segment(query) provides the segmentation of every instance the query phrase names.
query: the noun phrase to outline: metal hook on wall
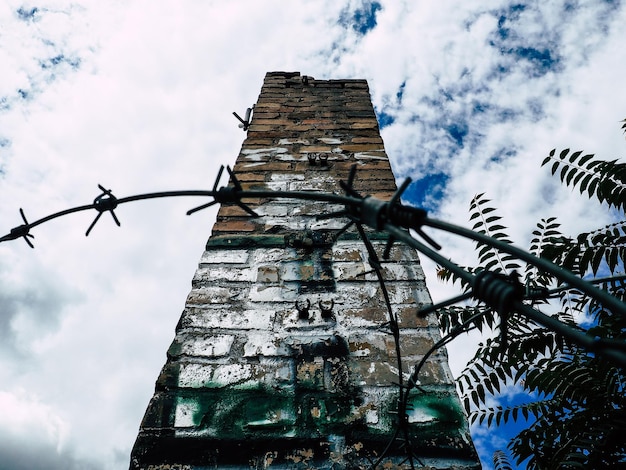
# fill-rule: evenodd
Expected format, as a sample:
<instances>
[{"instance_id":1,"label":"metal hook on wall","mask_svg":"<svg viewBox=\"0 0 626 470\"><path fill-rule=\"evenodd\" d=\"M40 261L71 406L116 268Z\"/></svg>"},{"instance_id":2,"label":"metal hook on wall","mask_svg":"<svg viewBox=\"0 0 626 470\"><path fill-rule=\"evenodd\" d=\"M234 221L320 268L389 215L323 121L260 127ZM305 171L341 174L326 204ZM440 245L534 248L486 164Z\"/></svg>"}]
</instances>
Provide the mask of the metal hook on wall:
<instances>
[{"instance_id":1,"label":"metal hook on wall","mask_svg":"<svg viewBox=\"0 0 626 470\"><path fill-rule=\"evenodd\" d=\"M334 304L334 300L331 299L330 301L319 300L318 305L320 309L322 318L327 320L335 318L334 317L333 310Z\"/></svg>"},{"instance_id":2,"label":"metal hook on wall","mask_svg":"<svg viewBox=\"0 0 626 470\"><path fill-rule=\"evenodd\" d=\"M306 305L303 304L300 300L296 300L295 305L296 308L298 312L298 316L300 320L305 320L309 319L310 315L309 310L311 306L311 303L309 299L306 300Z\"/></svg>"}]
</instances>

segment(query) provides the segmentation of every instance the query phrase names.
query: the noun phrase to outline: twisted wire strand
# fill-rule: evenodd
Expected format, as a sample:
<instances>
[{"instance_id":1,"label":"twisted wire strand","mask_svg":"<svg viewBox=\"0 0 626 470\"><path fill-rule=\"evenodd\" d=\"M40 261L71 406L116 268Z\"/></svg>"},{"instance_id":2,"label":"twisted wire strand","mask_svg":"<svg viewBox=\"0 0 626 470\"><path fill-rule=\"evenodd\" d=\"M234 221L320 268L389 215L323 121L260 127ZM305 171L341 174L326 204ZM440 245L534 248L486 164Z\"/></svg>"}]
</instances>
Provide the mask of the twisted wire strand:
<instances>
[{"instance_id":1,"label":"twisted wire strand","mask_svg":"<svg viewBox=\"0 0 626 470\"><path fill-rule=\"evenodd\" d=\"M334 215L340 217L347 216L356 226L369 254L371 265L381 287L389 316L389 324L394 338L398 367L398 384L399 390L398 423L386 448L370 468L375 469L384 459L402 432L408 459L413 470L415 457L411 450L406 413L410 391L417 386L421 369L432 354L461 334L472 329L472 323L485 313L478 313L456 327L434 345L414 368L405 385L403 376L403 365L397 319L393 312L380 266L380 260L366 234L362 225L387 233L390 239L384 253L388 253L394 241L400 241L432 259L472 286L471 295L499 312L502 318L501 326L506 326L506 315L513 311L558 333L589 350L603 355L621 367L626 367L626 353L622 343L591 336L582 331L544 314L523 302L524 294L511 282L500 278L494 273L486 271L475 275L465 270L436 252L440 246L420 229L427 226L477 241L514 256L551 274L566 285L547 293L552 294L561 290L575 288L586 294L616 314L626 316L626 304L593 285L604 281L623 280L624 275L587 281L556 265L509 244L462 227L428 218L425 210L402 205L398 200L406 182L388 203L369 196L363 198L352 188L355 172L351 171L348 183L340 182L347 195L316 192L243 190L236 180L234 173L228 168L234 186L217 189L221 169L213 190L189 190L154 192L116 199L110 191L100 187L104 192L90 204L69 208L28 223L21 208L20 214L24 222L0 238L0 242L22 238L32 247L30 229L69 214L96 209L98 215L87 231L87 236L103 212L111 212L116 224L120 225L113 211L119 205L141 200L189 196L210 197L214 200L187 212L191 214L217 203L236 203L252 216L258 216L241 201L248 198L285 198L344 204L345 210ZM413 229L430 247L416 239L407 230ZM466 293L451 300L448 304L467 297Z\"/></svg>"},{"instance_id":2,"label":"twisted wire strand","mask_svg":"<svg viewBox=\"0 0 626 470\"><path fill-rule=\"evenodd\" d=\"M428 218L423 210L413 208L396 203L394 208L389 208L385 202L371 197L361 197L352 190L347 196L321 192L240 190L225 191L221 189L216 191L198 190L168 191L142 194L117 199L117 205L140 200L184 196L206 196L220 199L220 202L233 202L239 204L242 198L287 198L344 204L350 218L365 223L374 229L384 231L394 239L404 242L448 269L471 286L476 286L476 276L470 273L411 236L407 229L420 230L422 225L433 227L477 241L510 254L549 273L562 282L583 292L617 315L626 315L626 304L585 280L579 278L572 273L544 259L539 258L510 244L456 225ZM622 367L626 367L626 353L601 338L592 337L583 332L546 315L522 302L519 298L505 301L507 309L512 309L532 320L563 335L572 341L597 353L603 354ZM60 217L82 211L97 209L96 203L63 210L32 222L27 222L11 230L10 233L0 238L0 242L23 238L31 245L28 239L32 228ZM415 225L410 227L399 227L395 222L401 222ZM487 298L478 299L489 302L494 299ZM472 295L477 296L476 288Z\"/></svg>"}]
</instances>

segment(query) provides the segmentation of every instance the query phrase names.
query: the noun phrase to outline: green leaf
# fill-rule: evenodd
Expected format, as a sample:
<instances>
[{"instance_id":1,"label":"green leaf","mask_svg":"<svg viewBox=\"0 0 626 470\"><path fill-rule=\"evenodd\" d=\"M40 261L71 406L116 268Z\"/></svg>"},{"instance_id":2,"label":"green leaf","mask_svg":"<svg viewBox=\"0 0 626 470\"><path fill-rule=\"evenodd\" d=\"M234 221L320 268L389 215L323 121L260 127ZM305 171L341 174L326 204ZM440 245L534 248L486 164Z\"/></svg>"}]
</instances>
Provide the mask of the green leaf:
<instances>
[{"instance_id":1,"label":"green leaf","mask_svg":"<svg viewBox=\"0 0 626 470\"><path fill-rule=\"evenodd\" d=\"M480 383L479 382L476 389L481 403L484 403L485 401L485 390L482 384Z\"/></svg>"},{"instance_id":2,"label":"green leaf","mask_svg":"<svg viewBox=\"0 0 626 470\"><path fill-rule=\"evenodd\" d=\"M561 162L557 161L553 164L551 171L551 174L554 175L559 167L560 163Z\"/></svg>"},{"instance_id":3,"label":"green leaf","mask_svg":"<svg viewBox=\"0 0 626 470\"><path fill-rule=\"evenodd\" d=\"M589 198L590 196L591 198L594 194L596 190L596 188L599 182L599 180L598 178L594 178L590 183L588 189Z\"/></svg>"},{"instance_id":4,"label":"green leaf","mask_svg":"<svg viewBox=\"0 0 626 470\"><path fill-rule=\"evenodd\" d=\"M603 249L599 249L594 253L591 264L592 271L594 275L597 274L601 261L602 262L604 251Z\"/></svg>"},{"instance_id":5,"label":"green leaf","mask_svg":"<svg viewBox=\"0 0 626 470\"><path fill-rule=\"evenodd\" d=\"M581 155L582 151L576 151L570 156L569 161L571 163L572 163Z\"/></svg>"},{"instance_id":6,"label":"green leaf","mask_svg":"<svg viewBox=\"0 0 626 470\"><path fill-rule=\"evenodd\" d=\"M478 407L479 405L479 399L478 394L476 390L472 390L472 391L470 395L473 403Z\"/></svg>"},{"instance_id":7,"label":"green leaf","mask_svg":"<svg viewBox=\"0 0 626 470\"><path fill-rule=\"evenodd\" d=\"M575 187L585 175L585 173L583 173L582 171L577 173L575 178L573 180L572 185Z\"/></svg>"},{"instance_id":8,"label":"green leaf","mask_svg":"<svg viewBox=\"0 0 626 470\"><path fill-rule=\"evenodd\" d=\"M579 174L577 168L572 168L566 176L566 180L565 182L567 186L570 186L575 175Z\"/></svg>"},{"instance_id":9,"label":"green leaf","mask_svg":"<svg viewBox=\"0 0 626 470\"><path fill-rule=\"evenodd\" d=\"M579 188L581 195L585 191L590 182L594 176L595 175L589 174L585 176L582 181Z\"/></svg>"}]
</instances>

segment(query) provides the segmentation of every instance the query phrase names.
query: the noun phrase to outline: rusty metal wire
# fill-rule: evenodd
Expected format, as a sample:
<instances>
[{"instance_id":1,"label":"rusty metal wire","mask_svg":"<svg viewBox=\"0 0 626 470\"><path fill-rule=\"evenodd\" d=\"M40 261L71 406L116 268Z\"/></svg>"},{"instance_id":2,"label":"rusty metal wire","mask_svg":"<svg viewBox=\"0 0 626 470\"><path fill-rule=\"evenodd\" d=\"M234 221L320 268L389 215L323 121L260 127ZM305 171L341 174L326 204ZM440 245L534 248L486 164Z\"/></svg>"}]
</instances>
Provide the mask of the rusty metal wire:
<instances>
[{"instance_id":1,"label":"rusty metal wire","mask_svg":"<svg viewBox=\"0 0 626 470\"><path fill-rule=\"evenodd\" d=\"M437 252L442 247L423 231L423 227L429 227L474 240L516 257L551 274L565 285L583 292L617 315L626 315L626 304L585 280L562 268L512 245L459 226L429 218L425 210L401 204L400 197L410 180L401 185L390 201L382 201L373 197L360 195L353 187L357 169L352 168L347 180L339 182L346 195L319 192L244 190L230 167L226 167L230 180L229 185L218 187L225 167L221 167L212 190L185 190L148 193L120 198L115 197L110 189L98 185L101 192L92 203L60 211L29 223L21 207L19 211L23 222L0 238L0 243L21 238L33 249L31 229L64 216L83 211L96 210L97 215L86 231L87 237L104 213L109 212L117 226L122 225L114 211L120 205L140 200L189 196L203 196L213 198L209 202L188 211L188 216L216 204L234 203L254 218L259 215L241 200L255 198L285 198L326 202L343 205L344 209L339 212L319 215L319 218L346 217L351 221L334 236L338 239L350 226L355 225L368 251L370 265L377 276L389 314L388 326L394 338L398 363L398 425L388 448L370 468L376 468L401 432L408 459L412 469L417 458L412 452L409 439L407 410L409 392L417 386L420 370L430 355L462 333L469 330L476 317L470 318L439 340L414 368L408 381L404 382L402 358L400 352L400 336L397 319L391 308L379 257L367 236L364 226L387 233L389 239L381 258L387 259L394 242L405 243L453 273L470 286L470 292L427 309L432 311L470 297L483 302L500 314L504 321L508 314L516 312L534 322L550 329L592 352L602 355L620 367L626 368L626 353L623 346L611 341L591 336L539 311L523 301L532 298L515 279L487 271L474 275ZM421 238L425 243L415 238L409 230Z\"/></svg>"},{"instance_id":2,"label":"rusty metal wire","mask_svg":"<svg viewBox=\"0 0 626 470\"><path fill-rule=\"evenodd\" d=\"M324 218L346 216L352 221L386 233L391 237L384 254L388 255L392 243L400 241L414 248L468 283L472 288L471 295L503 314L516 310L532 320L561 334L575 343L597 353L604 354L622 367L626 367L626 353L597 338L585 334L523 303L524 296L505 288L512 283L495 275L477 276L460 267L435 251L441 247L422 231L422 227L426 226L452 233L485 244L512 255L549 273L565 284L586 294L617 315L626 315L626 304L585 280L554 264L507 243L457 225L429 218L425 210L401 204L399 196L408 183L404 183L390 201L386 202L370 196L361 196L352 188L357 170L353 167L346 182L339 182L347 194L341 195L330 193L299 191L244 190L231 169L227 167L231 184L218 188L220 177L224 171L221 167L212 190L185 190L148 193L120 198L113 196L112 192L99 185L101 192L91 204L76 207L57 212L29 223L22 209L20 213L23 223L0 238L0 242L22 238L33 248L31 229L54 219L82 211L96 210L98 214L86 232L87 236L104 212L110 212L116 224L121 225L113 210L120 205L140 200L187 196L204 196L214 198L210 202L186 212L191 214L218 203L235 203L253 217L258 215L241 200L251 198L286 198L327 202L344 205L345 209L341 212L323 215ZM427 243L422 243L409 233L410 228Z\"/></svg>"}]
</instances>

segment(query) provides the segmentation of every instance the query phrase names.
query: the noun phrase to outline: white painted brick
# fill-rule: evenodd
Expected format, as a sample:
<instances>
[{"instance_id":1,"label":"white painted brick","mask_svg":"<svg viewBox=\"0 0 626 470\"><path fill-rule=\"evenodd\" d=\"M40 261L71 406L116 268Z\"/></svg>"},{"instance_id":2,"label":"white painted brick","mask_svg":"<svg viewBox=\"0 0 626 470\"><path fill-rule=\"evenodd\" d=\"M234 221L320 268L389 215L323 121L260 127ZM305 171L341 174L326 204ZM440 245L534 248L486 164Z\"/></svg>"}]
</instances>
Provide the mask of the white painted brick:
<instances>
[{"instance_id":1,"label":"white painted brick","mask_svg":"<svg viewBox=\"0 0 626 470\"><path fill-rule=\"evenodd\" d=\"M304 215L316 214L314 215L326 213L337 212L344 210L344 205L330 204L325 203L323 204L313 204L307 203L305 206L300 200L298 206L293 209L293 215L306 214Z\"/></svg>"},{"instance_id":2,"label":"white painted brick","mask_svg":"<svg viewBox=\"0 0 626 470\"><path fill-rule=\"evenodd\" d=\"M309 227L313 230L321 230L325 229L330 230L337 230L341 229L348 223L348 219L340 218L334 218L332 219L323 219L315 222Z\"/></svg>"},{"instance_id":3,"label":"white painted brick","mask_svg":"<svg viewBox=\"0 0 626 470\"><path fill-rule=\"evenodd\" d=\"M281 217L266 217L263 221L266 228L277 226L286 227L293 230L301 230L305 229L307 225L307 221L300 217L291 217L287 218L283 216Z\"/></svg>"},{"instance_id":4,"label":"white painted brick","mask_svg":"<svg viewBox=\"0 0 626 470\"><path fill-rule=\"evenodd\" d=\"M366 305L374 299L382 300L382 297L378 283L353 283L343 282L336 285L336 298L335 303L339 302L345 305Z\"/></svg>"},{"instance_id":5,"label":"white painted brick","mask_svg":"<svg viewBox=\"0 0 626 470\"><path fill-rule=\"evenodd\" d=\"M270 328L275 316L275 311L271 310L244 310L224 308L207 308L203 309L186 309L184 316L184 324L189 327L208 328L239 329L243 330L256 329L266 329Z\"/></svg>"},{"instance_id":6,"label":"white painted brick","mask_svg":"<svg viewBox=\"0 0 626 470\"><path fill-rule=\"evenodd\" d=\"M178 377L178 386L185 388L214 388L237 384L248 381L253 378L253 367L249 364L231 364L217 365L192 363L190 364L181 364Z\"/></svg>"},{"instance_id":7,"label":"white painted brick","mask_svg":"<svg viewBox=\"0 0 626 470\"><path fill-rule=\"evenodd\" d=\"M284 342L284 338L282 338L278 335L274 335L268 332L258 332L248 334L247 341L244 346L244 357L265 356L286 356L291 352Z\"/></svg>"},{"instance_id":8,"label":"white painted brick","mask_svg":"<svg viewBox=\"0 0 626 470\"><path fill-rule=\"evenodd\" d=\"M390 299L393 304L422 303L426 303L431 301L428 293L423 287L418 289L415 283L403 283L401 284L395 284L387 287L389 293Z\"/></svg>"},{"instance_id":9,"label":"white painted brick","mask_svg":"<svg viewBox=\"0 0 626 470\"><path fill-rule=\"evenodd\" d=\"M422 408L417 407L407 410L408 423L425 423L437 420L437 416L433 415L432 409L426 408Z\"/></svg>"},{"instance_id":10,"label":"white painted brick","mask_svg":"<svg viewBox=\"0 0 626 470\"><path fill-rule=\"evenodd\" d=\"M241 149L241 154L245 155L266 154L279 154L286 153L288 149L281 147L273 147L269 148L247 149Z\"/></svg>"},{"instance_id":11,"label":"white painted brick","mask_svg":"<svg viewBox=\"0 0 626 470\"><path fill-rule=\"evenodd\" d=\"M203 287L192 289L187 299L187 304L192 305L214 304L223 303L229 303L241 294L240 290L222 287Z\"/></svg>"},{"instance_id":12,"label":"white painted brick","mask_svg":"<svg viewBox=\"0 0 626 470\"><path fill-rule=\"evenodd\" d=\"M194 417L199 410L198 400L194 398L184 398L179 396L177 399L174 423L174 427L190 427L195 426Z\"/></svg>"},{"instance_id":13,"label":"white painted brick","mask_svg":"<svg viewBox=\"0 0 626 470\"><path fill-rule=\"evenodd\" d=\"M418 265L414 266L407 264L403 264L387 262L382 262L382 272L384 280L393 281L409 281L424 280L424 276L420 266Z\"/></svg>"},{"instance_id":14,"label":"white painted brick","mask_svg":"<svg viewBox=\"0 0 626 470\"><path fill-rule=\"evenodd\" d=\"M284 217L288 216L294 212L294 206L286 204L266 204L255 209L256 213L261 216L280 216Z\"/></svg>"},{"instance_id":15,"label":"white painted brick","mask_svg":"<svg viewBox=\"0 0 626 470\"><path fill-rule=\"evenodd\" d=\"M305 175L301 173L296 173L290 172L292 173L270 173L270 181L275 182L286 182L298 180L305 180Z\"/></svg>"},{"instance_id":16,"label":"white painted brick","mask_svg":"<svg viewBox=\"0 0 626 470\"><path fill-rule=\"evenodd\" d=\"M212 266L209 268L199 268L194 275L193 280L195 282L210 282L218 280L224 280L238 282L251 282L255 280L256 272L247 267L234 267L226 265L220 266Z\"/></svg>"},{"instance_id":17,"label":"white painted brick","mask_svg":"<svg viewBox=\"0 0 626 470\"><path fill-rule=\"evenodd\" d=\"M285 281L296 281L313 279L315 276L307 276L306 272L307 273L315 271L315 266L312 261L305 262L297 261L290 262L282 263L281 278Z\"/></svg>"},{"instance_id":18,"label":"white painted brick","mask_svg":"<svg viewBox=\"0 0 626 470\"><path fill-rule=\"evenodd\" d=\"M199 336L187 337L189 340L182 342L182 354L201 357L218 357L227 356L230 352L235 337L232 335L213 335L209 336Z\"/></svg>"},{"instance_id":19,"label":"white painted brick","mask_svg":"<svg viewBox=\"0 0 626 470\"><path fill-rule=\"evenodd\" d=\"M248 259L248 250L208 250L203 253L199 264L224 264L222 263L237 264L246 263Z\"/></svg>"},{"instance_id":20,"label":"white painted brick","mask_svg":"<svg viewBox=\"0 0 626 470\"><path fill-rule=\"evenodd\" d=\"M366 422L369 424L377 424L379 421L378 411L370 409L365 414Z\"/></svg>"},{"instance_id":21,"label":"white painted brick","mask_svg":"<svg viewBox=\"0 0 626 470\"><path fill-rule=\"evenodd\" d=\"M329 181L328 179L315 178L302 181L289 182L289 190L294 191L332 191L333 189L337 189L337 185L333 181Z\"/></svg>"},{"instance_id":22,"label":"white painted brick","mask_svg":"<svg viewBox=\"0 0 626 470\"><path fill-rule=\"evenodd\" d=\"M280 383L286 383L290 384L293 383L294 379L293 369L290 364L287 363L276 368L274 374L273 378L272 383L267 385L273 385L275 386L277 382ZM271 379L271 375L269 378Z\"/></svg>"},{"instance_id":23,"label":"white painted brick","mask_svg":"<svg viewBox=\"0 0 626 470\"><path fill-rule=\"evenodd\" d=\"M240 382L247 381L253 377L253 367L248 364L229 364L225 365L221 365L216 367L213 377L213 381L221 385L228 385L240 383Z\"/></svg>"},{"instance_id":24,"label":"white painted brick","mask_svg":"<svg viewBox=\"0 0 626 470\"><path fill-rule=\"evenodd\" d=\"M280 279L279 270L277 266L273 265L274 266L259 266L257 270L256 282L265 283L277 283Z\"/></svg>"},{"instance_id":25,"label":"white painted brick","mask_svg":"<svg viewBox=\"0 0 626 470\"><path fill-rule=\"evenodd\" d=\"M269 249L257 249L251 252L250 261L252 265L259 263L263 263L280 262L280 261L297 259L299 256L296 250L292 248L271 248Z\"/></svg>"},{"instance_id":26,"label":"white painted brick","mask_svg":"<svg viewBox=\"0 0 626 470\"><path fill-rule=\"evenodd\" d=\"M370 269L368 265L366 270L366 265L361 262L333 262L333 272L335 277L338 281L349 280L371 280L375 279L374 274L363 276L363 273Z\"/></svg>"},{"instance_id":27,"label":"white painted brick","mask_svg":"<svg viewBox=\"0 0 626 470\"><path fill-rule=\"evenodd\" d=\"M359 160L386 160L388 159L383 151L378 152L372 151L369 152L358 152L354 154L354 157Z\"/></svg>"},{"instance_id":28,"label":"white painted brick","mask_svg":"<svg viewBox=\"0 0 626 470\"><path fill-rule=\"evenodd\" d=\"M338 241L334 244L332 248L333 260L344 261L360 261L366 258L363 253L359 246L353 242Z\"/></svg>"},{"instance_id":29,"label":"white painted brick","mask_svg":"<svg viewBox=\"0 0 626 470\"><path fill-rule=\"evenodd\" d=\"M297 144L306 145L310 145L310 141L305 139L300 139L294 140L286 138L282 138L284 139L280 139L278 143L281 145L290 145Z\"/></svg>"},{"instance_id":30,"label":"white painted brick","mask_svg":"<svg viewBox=\"0 0 626 470\"><path fill-rule=\"evenodd\" d=\"M215 366L211 365L193 364L181 364L178 373L178 386L181 387L195 388L208 387L214 388L219 385L211 383Z\"/></svg>"},{"instance_id":31,"label":"white painted brick","mask_svg":"<svg viewBox=\"0 0 626 470\"><path fill-rule=\"evenodd\" d=\"M250 290L249 299L254 302L290 302L295 301L298 296L297 288L285 286L283 287L269 287L254 285Z\"/></svg>"},{"instance_id":32,"label":"white painted brick","mask_svg":"<svg viewBox=\"0 0 626 470\"><path fill-rule=\"evenodd\" d=\"M276 181L272 182L268 182L264 184L269 190L276 191L285 191L288 189L289 183L285 181Z\"/></svg>"},{"instance_id":33,"label":"white painted brick","mask_svg":"<svg viewBox=\"0 0 626 470\"><path fill-rule=\"evenodd\" d=\"M306 155L298 155L288 154L284 153L286 154L277 155L273 158L278 161L306 161L307 159Z\"/></svg>"},{"instance_id":34,"label":"white painted brick","mask_svg":"<svg viewBox=\"0 0 626 470\"><path fill-rule=\"evenodd\" d=\"M340 139L336 138L326 138L322 137L322 138L317 139L324 143L331 145L334 145L341 144L344 142Z\"/></svg>"}]
</instances>

